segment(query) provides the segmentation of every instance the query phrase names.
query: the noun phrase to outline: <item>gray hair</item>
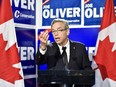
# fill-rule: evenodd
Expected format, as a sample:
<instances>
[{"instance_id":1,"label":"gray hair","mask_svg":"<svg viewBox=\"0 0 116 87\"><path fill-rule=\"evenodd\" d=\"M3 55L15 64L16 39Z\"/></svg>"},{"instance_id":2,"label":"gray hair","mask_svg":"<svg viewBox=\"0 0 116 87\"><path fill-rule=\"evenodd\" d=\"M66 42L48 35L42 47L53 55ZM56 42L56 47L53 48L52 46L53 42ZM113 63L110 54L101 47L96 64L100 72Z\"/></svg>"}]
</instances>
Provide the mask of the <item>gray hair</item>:
<instances>
[{"instance_id":1,"label":"gray hair","mask_svg":"<svg viewBox=\"0 0 116 87\"><path fill-rule=\"evenodd\" d=\"M62 22L64 24L65 28L65 29L69 29L69 27L68 23L65 19L61 19L57 18L58 19L54 19L51 24L51 27L54 23L58 22Z\"/></svg>"}]
</instances>

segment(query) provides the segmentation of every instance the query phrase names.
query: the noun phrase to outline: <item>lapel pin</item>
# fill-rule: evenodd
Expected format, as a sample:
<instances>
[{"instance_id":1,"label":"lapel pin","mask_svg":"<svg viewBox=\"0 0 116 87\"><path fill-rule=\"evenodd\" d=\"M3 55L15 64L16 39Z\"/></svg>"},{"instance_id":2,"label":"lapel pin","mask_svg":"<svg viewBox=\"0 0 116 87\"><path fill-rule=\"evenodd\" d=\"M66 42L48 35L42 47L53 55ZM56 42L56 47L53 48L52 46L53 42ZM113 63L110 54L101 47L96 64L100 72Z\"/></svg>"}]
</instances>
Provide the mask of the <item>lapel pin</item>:
<instances>
[{"instance_id":1,"label":"lapel pin","mask_svg":"<svg viewBox=\"0 0 116 87\"><path fill-rule=\"evenodd\" d=\"M75 47L72 48L75 49Z\"/></svg>"}]
</instances>

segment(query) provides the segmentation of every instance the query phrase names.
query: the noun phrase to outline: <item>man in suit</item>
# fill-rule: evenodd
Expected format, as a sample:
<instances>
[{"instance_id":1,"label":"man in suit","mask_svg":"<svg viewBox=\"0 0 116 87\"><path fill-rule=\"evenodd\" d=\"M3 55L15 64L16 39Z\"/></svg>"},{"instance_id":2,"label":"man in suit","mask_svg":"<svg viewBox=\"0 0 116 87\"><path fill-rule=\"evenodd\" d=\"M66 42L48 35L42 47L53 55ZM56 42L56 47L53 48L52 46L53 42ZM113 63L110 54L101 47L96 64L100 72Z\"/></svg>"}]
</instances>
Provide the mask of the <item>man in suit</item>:
<instances>
[{"instance_id":1,"label":"man in suit","mask_svg":"<svg viewBox=\"0 0 116 87\"><path fill-rule=\"evenodd\" d=\"M54 19L51 24L51 28L52 32L55 42L48 44L47 43L49 37L48 32L49 31L41 32L41 33L39 37L40 39L40 46L37 53L36 58L35 60L36 64L40 65L42 64L46 64L48 65L48 69L61 70L90 70L91 68L90 62L88 56L87 51L86 53L85 45L79 42L75 42L70 40L68 37L69 33L70 33L69 26L66 20L62 19ZM62 55L63 53L62 47L66 47L66 53L67 59L66 61L68 62L65 62Z\"/></svg>"}]
</instances>

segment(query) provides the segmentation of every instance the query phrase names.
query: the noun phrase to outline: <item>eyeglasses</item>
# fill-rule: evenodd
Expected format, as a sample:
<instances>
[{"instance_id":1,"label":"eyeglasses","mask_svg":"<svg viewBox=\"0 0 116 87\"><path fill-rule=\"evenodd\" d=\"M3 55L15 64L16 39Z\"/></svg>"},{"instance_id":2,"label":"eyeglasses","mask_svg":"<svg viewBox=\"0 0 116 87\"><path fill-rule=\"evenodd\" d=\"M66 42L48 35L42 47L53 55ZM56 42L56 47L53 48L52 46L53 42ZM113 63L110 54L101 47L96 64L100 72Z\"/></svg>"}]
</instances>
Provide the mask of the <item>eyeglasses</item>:
<instances>
[{"instance_id":1,"label":"eyeglasses","mask_svg":"<svg viewBox=\"0 0 116 87\"><path fill-rule=\"evenodd\" d=\"M61 33L63 31L67 29L60 29L58 30L52 30L52 32L54 35L57 31L57 33Z\"/></svg>"}]
</instances>

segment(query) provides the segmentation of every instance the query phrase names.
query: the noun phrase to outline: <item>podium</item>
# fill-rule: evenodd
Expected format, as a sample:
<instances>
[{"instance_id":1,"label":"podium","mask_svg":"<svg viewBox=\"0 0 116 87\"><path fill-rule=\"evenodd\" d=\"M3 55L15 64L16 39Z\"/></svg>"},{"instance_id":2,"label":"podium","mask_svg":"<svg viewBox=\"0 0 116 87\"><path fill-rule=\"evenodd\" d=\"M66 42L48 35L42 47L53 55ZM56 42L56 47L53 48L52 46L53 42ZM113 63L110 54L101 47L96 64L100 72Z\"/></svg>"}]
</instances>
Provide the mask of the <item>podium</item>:
<instances>
[{"instance_id":1,"label":"podium","mask_svg":"<svg viewBox=\"0 0 116 87\"><path fill-rule=\"evenodd\" d=\"M82 85L80 86L85 87L85 85L89 86L90 87L94 85L95 83L95 72L92 70L74 70L70 71L60 70L39 70L38 73L38 84L69 84Z\"/></svg>"}]
</instances>

